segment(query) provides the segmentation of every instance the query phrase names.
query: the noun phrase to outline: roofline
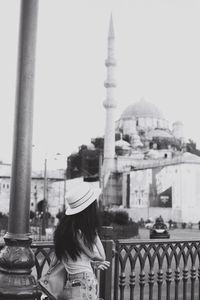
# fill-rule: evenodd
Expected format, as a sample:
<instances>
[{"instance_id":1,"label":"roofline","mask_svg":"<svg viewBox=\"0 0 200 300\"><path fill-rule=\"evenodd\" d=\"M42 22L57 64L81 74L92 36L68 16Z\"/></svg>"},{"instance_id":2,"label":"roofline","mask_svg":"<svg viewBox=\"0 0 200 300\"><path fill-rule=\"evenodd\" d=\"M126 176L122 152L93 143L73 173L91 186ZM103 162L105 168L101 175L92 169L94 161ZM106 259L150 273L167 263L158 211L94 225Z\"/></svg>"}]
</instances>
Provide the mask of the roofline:
<instances>
[{"instance_id":1,"label":"roofline","mask_svg":"<svg viewBox=\"0 0 200 300\"><path fill-rule=\"evenodd\" d=\"M151 160L152 161L146 160L141 160L137 162L136 160L132 162L132 165L126 166L124 167L127 167L127 171L129 171L129 167L135 170L153 169L154 168L167 166L174 165L186 164L195 165L200 165L200 161L191 161L184 157L173 157L175 158L167 159L167 158ZM119 159L120 161L120 157L118 155L116 158L117 161ZM130 160L130 157L126 157L127 160ZM124 156L123 159L125 158Z\"/></svg>"},{"instance_id":2,"label":"roofline","mask_svg":"<svg viewBox=\"0 0 200 300\"><path fill-rule=\"evenodd\" d=\"M64 181L64 178L57 178L47 177L48 180L55 181ZM31 177L31 180L44 180L44 177ZM7 175L3 176L5 175L0 175L0 179L3 178L7 179L11 179L11 176L5 176Z\"/></svg>"}]
</instances>

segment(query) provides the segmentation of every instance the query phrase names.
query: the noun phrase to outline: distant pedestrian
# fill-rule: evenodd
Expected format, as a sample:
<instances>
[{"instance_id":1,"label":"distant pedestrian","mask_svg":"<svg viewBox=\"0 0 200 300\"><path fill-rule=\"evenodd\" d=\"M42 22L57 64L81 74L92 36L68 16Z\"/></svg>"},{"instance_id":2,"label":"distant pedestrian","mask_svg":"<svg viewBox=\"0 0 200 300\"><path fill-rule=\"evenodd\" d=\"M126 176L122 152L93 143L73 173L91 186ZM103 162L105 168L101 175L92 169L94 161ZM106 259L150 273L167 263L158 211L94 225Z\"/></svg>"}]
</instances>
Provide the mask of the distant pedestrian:
<instances>
[{"instance_id":1,"label":"distant pedestrian","mask_svg":"<svg viewBox=\"0 0 200 300\"><path fill-rule=\"evenodd\" d=\"M173 221L171 219L168 221L169 225L169 229L173 228L172 227Z\"/></svg>"},{"instance_id":2,"label":"distant pedestrian","mask_svg":"<svg viewBox=\"0 0 200 300\"><path fill-rule=\"evenodd\" d=\"M94 273L92 265L95 264L97 268L104 270L108 268L111 264L106 259L104 249L98 234L99 225L98 218L98 213L97 200L98 196L90 183L83 182L69 192L67 195L68 206L64 217L60 221L55 231L54 238L56 257L63 262L64 265L68 274L68 279L63 293L59 298L59 300L74 299L78 300L79 299L83 300L85 299L98 300L98 283Z\"/></svg>"}]
</instances>

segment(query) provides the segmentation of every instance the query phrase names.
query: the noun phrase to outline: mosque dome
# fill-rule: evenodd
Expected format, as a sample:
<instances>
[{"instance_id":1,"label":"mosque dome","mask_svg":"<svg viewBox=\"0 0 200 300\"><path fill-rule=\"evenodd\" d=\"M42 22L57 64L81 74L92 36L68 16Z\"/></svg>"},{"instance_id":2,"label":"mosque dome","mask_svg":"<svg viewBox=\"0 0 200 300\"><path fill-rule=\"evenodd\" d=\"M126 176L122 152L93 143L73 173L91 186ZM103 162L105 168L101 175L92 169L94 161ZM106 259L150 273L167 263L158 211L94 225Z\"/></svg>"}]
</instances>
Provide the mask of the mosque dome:
<instances>
[{"instance_id":1,"label":"mosque dome","mask_svg":"<svg viewBox=\"0 0 200 300\"><path fill-rule=\"evenodd\" d=\"M124 111L121 116L121 119L140 118L151 118L160 119L164 119L162 112L153 104L149 102L144 99L142 99L134 104L128 106Z\"/></svg>"}]
</instances>

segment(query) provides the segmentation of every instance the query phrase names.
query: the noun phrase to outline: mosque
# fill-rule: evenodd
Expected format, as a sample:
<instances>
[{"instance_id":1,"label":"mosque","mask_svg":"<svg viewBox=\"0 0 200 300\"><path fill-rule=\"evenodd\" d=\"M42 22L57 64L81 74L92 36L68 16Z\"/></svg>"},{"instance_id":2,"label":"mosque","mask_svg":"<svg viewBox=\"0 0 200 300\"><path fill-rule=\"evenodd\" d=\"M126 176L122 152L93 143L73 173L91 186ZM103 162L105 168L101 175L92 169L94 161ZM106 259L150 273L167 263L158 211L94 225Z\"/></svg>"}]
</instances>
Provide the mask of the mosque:
<instances>
[{"instance_id":1,"label":"mosque","mask_svg":"<svg viewBox=\"0 0 200 300\"><path fill-rule=\"evenodd\" d=\"M107 97L103 104L106 112L106 119L104 141L104 154L101 178L104 205L112 207L122 207L128 211L133 220L155 218L161 215L166 221L171 220L179 222L198 222L200 219L200 186L199 182L200 174L200 157L187 151L183 125L180 121L174 122L171 127L161 111L153 104L142 98L137 102L129 106L123 111L119 120L115 121L115 114L116 104L114 96L114 90L116 87L114 76L114 70L116 65L116 61L114 57L114 44L115 38L112 17L110 23L108 39L108 56L105 63L107 70L107 78L104 85L107 92ZM116 132L120 138L116 141Z\"/></svg>"},{"instance_id":2,"label":"mosque","mask_svg":"<svg viewBox=\"0 0 200 300\"><path fill-rule=\"evenodd\" d=\"M108 38L108 54L105 64L107 71L107 77L104 83L106 90L106 99L103 103L106 115L105 124L105 132L103 137L97 138L91 140L92 144L88 146L84 145L77 154L72 154L68 159L68 172L75 177L80 176L81 170L85 170L92 175L99 174L100 184L102 191L102 201L104 206L116 209L120 207L128 211L131 218L136 221L142 218L146 220L150 218L154 219L161 215L165 221L172 220L178 222L200 222L200 186L199 182L200 174L200 150L190 151L184 135L184 126L180 121L176 121L171 125L160 110L152 103L143 98L129 106L123 111L119 119L116 122L115 113L117 105L114 94L116 86L116 82L114 77L116 62L114 54L115 47L115 37L112 18L111 16Z\"/></svg>"},{"instance_id":3,"label":"mosque","mask_svg":"<svg viewBox=\"0 0 200 300\"><path fill-rule=\"evenodd\" d=\"M200 173L200 157L186 151L186 143L184 139L183 129L183 125L180 121L174 122L171 130L167 121L159 110L154 105L143 99L142 99L125 109L120 118L115 124L115 132L119 133L120 139L114 142L114 157L110 156L104 157L104 162L102 170L104 197L104 204L111 207L123 207L129 210L129 214L133 220L155 218L161 215L166 221L171 219L178 222L198 222L200 219L200 187L199 183Z\"/></svg>"}]
</instances>

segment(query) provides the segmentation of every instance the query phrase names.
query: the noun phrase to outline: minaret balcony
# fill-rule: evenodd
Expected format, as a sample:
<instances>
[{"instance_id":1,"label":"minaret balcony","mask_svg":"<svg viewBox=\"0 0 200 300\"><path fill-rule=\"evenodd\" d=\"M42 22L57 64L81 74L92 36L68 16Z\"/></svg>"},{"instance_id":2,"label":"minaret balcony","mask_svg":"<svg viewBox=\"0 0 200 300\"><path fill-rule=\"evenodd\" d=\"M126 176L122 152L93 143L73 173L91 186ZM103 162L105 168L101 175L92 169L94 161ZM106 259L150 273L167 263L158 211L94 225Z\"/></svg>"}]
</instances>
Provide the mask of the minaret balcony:
<instances>
[{"instance_id":1,"label":"minaret balcony","mask_svg":"<svg viewBox=\"0 0 200 300\"><path fill-rule=\"evenodd\" d=\"M109 58L105 60L105 63L106 67L115 66L116 66L116 60L113 58L109 57Z\"/></svg>"},{"instance_id":2,"label":"minaret balcony","mask_svg":"<svg viewBox=\"0 0 200 300\"><path fill-rule=\"evenodd\" d=\"M117 105L116 100L112 98L107 98L103 103L104 107L107 108L115 108Z\"/></svg>"},{"instance_id":3,"label":"minaret balcony","mask_svg":"<svg viewBox=\"0 0 200 300\"><path fill-rule=\"evenodd\" d=\"M117 84L116 85L116 81L112 79L112 81L105 81L104 83L104 87L107 88L115 88Z\"/></svg>"}]
</instances>

